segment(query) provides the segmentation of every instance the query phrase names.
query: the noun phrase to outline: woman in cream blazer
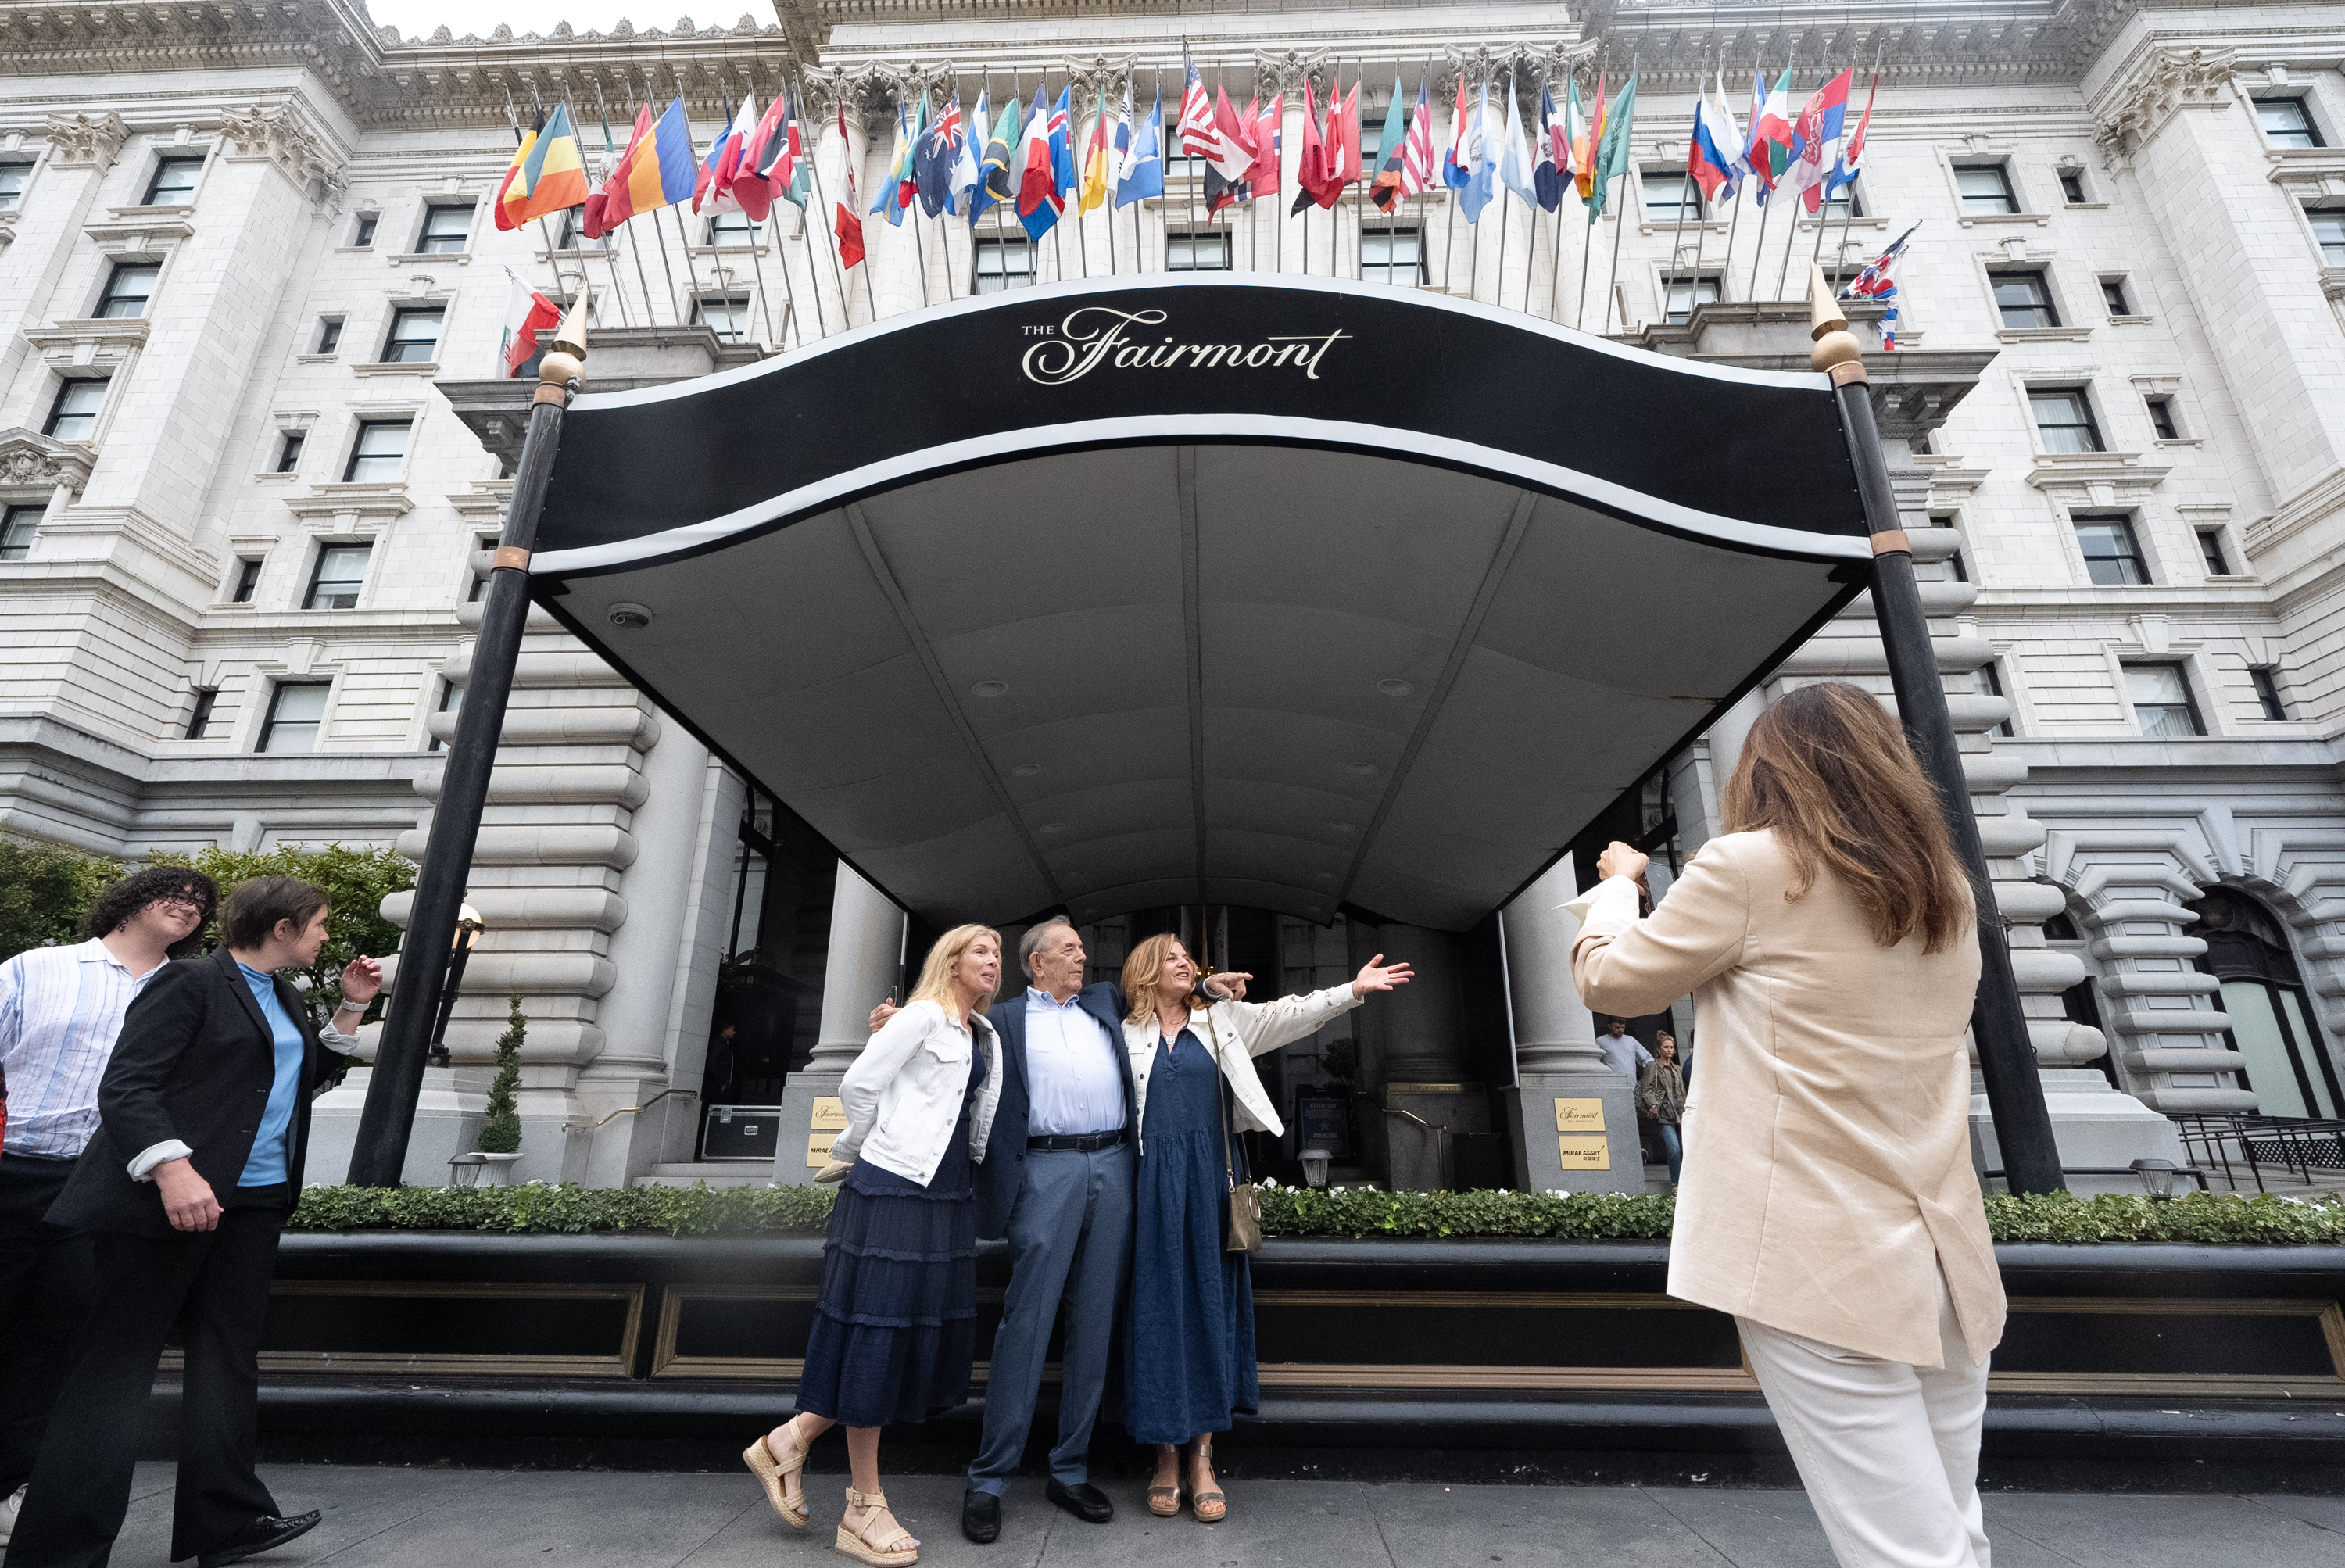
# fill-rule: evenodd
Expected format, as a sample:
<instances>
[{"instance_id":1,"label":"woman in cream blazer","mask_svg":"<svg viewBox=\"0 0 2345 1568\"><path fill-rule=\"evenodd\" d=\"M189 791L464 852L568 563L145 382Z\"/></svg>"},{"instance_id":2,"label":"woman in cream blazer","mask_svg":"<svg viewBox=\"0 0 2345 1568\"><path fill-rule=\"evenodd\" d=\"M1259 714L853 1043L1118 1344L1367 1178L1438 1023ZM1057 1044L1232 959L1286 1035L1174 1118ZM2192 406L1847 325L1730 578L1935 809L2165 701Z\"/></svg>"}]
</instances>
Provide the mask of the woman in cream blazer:
<instances>
[{"instance_id":1,"label":"woman in cream blazer","mask_svg":"<svg viewBox=\"0 0 2345 1568\"><path fill-rule=\"evenodd\" d=\"M1842 1564L1969 1567L1988 1562L1974 1481L1988 1358L2002 1333L2005 1304L1971 1157L1966 1030L1980 968L1974 896L1949 841L1936 799L1895 724L1868 692L1838 682L1802 688L1766 709L1750 734L1722 801L1728 833L1703 845L1648 919L1637 918L1644 855L1616 842L1598 861L1604 881L1575 903L1582 922L1571 956L1575 982L1592 1010L1649 1015L1693 993L1703 1065L1683 1108L1683 1167L1670 1253L1669 1293L1736 1316L1751 1361Z\"/></svg>"}]
</instances>

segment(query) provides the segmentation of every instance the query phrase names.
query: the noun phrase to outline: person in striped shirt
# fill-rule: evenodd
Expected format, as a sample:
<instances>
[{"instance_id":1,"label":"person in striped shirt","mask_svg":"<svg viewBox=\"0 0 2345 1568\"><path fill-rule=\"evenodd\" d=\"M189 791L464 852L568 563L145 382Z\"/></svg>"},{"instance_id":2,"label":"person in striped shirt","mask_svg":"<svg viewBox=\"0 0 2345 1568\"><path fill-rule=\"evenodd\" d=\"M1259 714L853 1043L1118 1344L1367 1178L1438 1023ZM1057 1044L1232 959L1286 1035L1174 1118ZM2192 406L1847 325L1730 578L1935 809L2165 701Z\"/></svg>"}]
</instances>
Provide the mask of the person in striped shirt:
<instances>
[{"instance_id":1,"label":"person in striped shirt","mask_svg":"<svg viewBox=\"0 0 2345 1568\"><path fill-rule=\"evenodd\" d=\"M43 1218L99 1124L96 1094L129 1004L168 959L194 952L218 902L212 880L187 867L157 866L127 876L102 891L84 919L82 943L30 949L0 964L0 1092L5 1097L5 1149L0 1151L0 1321L11 1327L0 1339L0 1546L6 1545L93 1288L93 1251L88 1233L48 1227Z\"/></svg>"}]
</instances>

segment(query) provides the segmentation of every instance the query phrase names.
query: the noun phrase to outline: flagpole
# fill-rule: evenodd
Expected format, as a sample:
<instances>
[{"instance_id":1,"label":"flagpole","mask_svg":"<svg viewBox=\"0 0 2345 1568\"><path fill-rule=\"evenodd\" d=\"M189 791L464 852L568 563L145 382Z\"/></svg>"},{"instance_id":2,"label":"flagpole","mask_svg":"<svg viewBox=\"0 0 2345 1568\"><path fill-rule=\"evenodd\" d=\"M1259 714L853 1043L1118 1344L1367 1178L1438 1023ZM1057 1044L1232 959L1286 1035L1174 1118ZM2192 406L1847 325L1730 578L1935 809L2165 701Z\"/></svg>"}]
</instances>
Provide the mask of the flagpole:
<instances>
[{"instance_id":1,"label":"flagpole","mask_svg":"<svg viewBox=\"0 0 2345 1568\"><path fill-rule=\"evenodd\" d=\"M1696 187L1690 169L1700 117L1700 80L1698 72L1695 114L1695 129L1689 132L1688 170L1682 173L1677 222L1673 231L1671 256L1664 276L1663 324L1667 324L1670 312L1669 300L1681 253L1681 240L1689 197ZM1690 317L1693 290L1690 288L1689 313Z\"/></svg>"},{"instance_id":2,"label":"flagpole","mask_svg":"<svg viewBox=\"0 0 2345 1568\"><path fill-rule=\"evenodd\" d=\"M1608 280L1607 304L1604 321L1603 335L1608 335L1617 294L1617 276L1626 220L1608 196L1606 204L1616 225L1614 255ZM1628 145L1633 138L1634 96L1630 94L1629 118L1623 130L1623 142ZM1629 81L1633 85L1637 76L1639 55L1632 53L1632 67ZM1626 178L1625 167L1619 178Z\"/></svg>"},{"instance_id":3,"label":"flagpole","mask_svg":"<svg viewBox=\"0 0 2345 1568\"><path fill-rule=\"evenodd\" d=\"M1721 285L1720 292L1723 300L1725 288L1731 281L1732 250L1738 232L1741 207L1741 199L1744 184L1751 179L1748 127L1741 133L1745 144L1741 158L1745 171L1741 179L1733 182L1733 210L1731 216L1726 254L1721 263ZM1720 54L1719 80L1721 107L1731 116L1731 106L1724 100L1722 74L1723 50L1722 46Z\"/></svg>"},{"instance_id":4,"label":"flagpole","mask_svg":"<svg viewBox=\"0 0 2345 1568\"><path fill-rule=\"evenodd\" d=\"M1563 238L1565 231L1561 218L1561 205L1563 198L1559 195L1557 210L1558 229L1553 246L1554 254L1550 292L1550 320L1559 324L1560 278L1562 264ZM1575 83L1576 68L1572 61L1566 56L1568 102ZM1566 110L1566 147L1569 148L1569 112ZM1552 145L1552 131L1548 135ZM1572 177L1576 181L1576 169Z\"/></svg>"},{"instance_id":5,"label":"flagpole","mask_svg":"<svg viewBox=\"0 0 2345 1568\"><path fill-rule=\"evenodd\" d=\"M1772 193L1773 178L1771 153L1768 153L1770 172L1756 199L1761 211L1761 224L1754 245L1753 269L1750 290L1752 301L1757 302L1757 283L1761 267L1763 263L1763 243L1771 207L1765 198ZM1795 45L1787 59L1787 76L1796 66L1796 48ZM1771 88L1762 101L1761 118L1765 113L1764 105L1772 101ZM1755 143L1755 124L1749 137ZM1763 62L1760 68L1763 86Z\"/></svg>"},{"instance_id":6,"label":"flagpole","mask_svg":"<svg viewBox=\"0 0 2345 1568\"><path fill-rule=\"evenodd\" d=\"M1001 267L1004 291L1010 287L1006 267L1007 254L1006 249L1007 239L1001 209L1014 200L1014 195L1008 199L997 200L992 204L998 260ZM1030 263L1027 273L1030 287L1039 285L1039 249L1030 239L1028 245ZM1022 86L1019 74L1013 66L1013 82L1012 101L1023 108ZM1008 161L1016 157L1016 148L1009 148L1005 140L1005 162L1003 176L1005 186L1009 181ZM981 183L983 171L980 158Z\"/></svg>"},{"instance_id":7,"label":"flagpole","mask_svg":"<svg viewBox=\"0 0 2345 1568\"><path fill-rule=\"evenodd\" d=\"M1078 236L1080 261L1085 280L1091 277L1088 257L1087 232L1083 200L1085 181L1083 169L1078 162L1072 205L1076 213L1076 231ZM1070 122L1069 130L1071 159L1076 148L1073 105L1076 101L1070 91ZM1071 89L1076 75L1071 67Z\"/></svg>"},{"instance_id":8,"label":"flagpole","mask_svg":"<svg viewBox=\"0 0 2345 1568\"><path fill-rule=\"evenodd\" d=\"M1792 251L1795 249L1799 207L1795 206L1792 215L1792 239L1787 246L1783 267L1779 276L1778 299L1782 298L1787 285L1789 266ZM1822 233L1824 227L1824 215L1820 196L1817 216L1817 234L1812 251L1812 269L1815 266L1820 251ZM1826 87L1831 82L1828 52L1823 66L1826 76ZM1805 191L1803 189L1800 205L1803 206Z\"/></svg>"},{"instance_id":9,"label":"flagpole","mask_svg":"<svg viewBox=\"0 0 2345 1568\"><path fill-rule=\"evenodd\" d=\"M1575 331L1584 331L1584 324L1588 273L1596 235L1597 211L1582 201L1587 215L1586 230L1582 249L1582 264L1575 308ZM1590 122L1588 139L1588 157L1600 168L1599 149L1602 127L1601 122ZM1609 45L1599 57L1599 98L1604 91L1604 77L1609 66Z\"/></svg>"},{"instance_id":10,"label":"flagpole","mask_svg":"<svg viewBox=\"0 0 2345 1568\"><path fill-rule=\"evenodd\" d=\"M672 312L678 326L682 325L682 316L674 285L673 272L668 261L663 237L660 240L659 253ZM652 310L647 280L645 284L647 324L655 324L655 312ZM640 247L633 245L630 234L631 250L634 257L640 278L644 272L640 258ZM634 107L632 90L632 74L627 76L629 102L628 108L632 112ZM631 223L634 217L643 215L631 212L626 223ZM657 238L656 214L655 209L655 233ZM647 91L647 103L651 102ZM622 229L627 225L623 223Z\"/></svg>"},{"instance_id":11,"label":"flagpole","mask_svg":"<svg viewBox=\"0 0 2345 1568\"><path fill-rule=\"evenodd\" d=\"M838 238L830 224L825 229L831 232L829 241L821 247L829 260L841 298L842 332L851 331L851 296L837 246ZM832 205L825 191L819 170L819 136L808 154L809 171L815 188L817 201L823 206ZM845 132L842 112L841 127L843 161L851 158L851 148ZM797 82L801 105L808 102L801 73L793 78ZM837 91L838 97L843 102L845 87L842 81ZM817 286L817 308L821 304Z\"/></svg>"},{"instance_id":12,"label":"flagpole","mask_svg":"<svg viewBox=\"0 0 2345 1568\"><path fill-rule=\"evenodd\" d=\"M618 301L623 327L632 327L631 317L624 301L623 287L609 237L606 233L598 242L603 249L612 279L612 292ZM603 173L596 182L597 187L607 180L615 157L610 142L606 107L603 103L599 79L596 84L605 141ZM565 107L569 101L565 95Z\"/></svg>"},{"instance_id":13,"label":"flagpole","mask_svg":"<svg viewBox=\"0 0 2345 1568\"><path fill-rule=\"evenodd\" d=\"M783 272L789 315L800 348L805 347L803 315L796 299L789 258L783 246L779 222L774 221L777 206L768 205L769 235L777 255L777 268ZM790 103L790 83L785 78L780 86L784 101L783 155L787 156L789 136L799 123ZM803 220L803 208L785 196L779 205L786 205ZM789 176L785 181L785 191L795 184L796 166L794 161L789 165ZM818 307L817 312L818 331L827 338L827 328L822 322Z\"/></svg>"},{"instance_id":14,"label":"flagpole","mask_svg":"<svg viewBox=\"0 0 2345 1568\"><path fill-rule=\"evenodd\" d=\"M1859 167L1852 175L1849 184L1848 198L1844 205L1842 233L1836 248L1835 272L1845 264L1845 248L1856 202L1857 187L1861 181L1863 170L1861 161ZM1872 83L1869 88L1867 109L1868 113L1877 88L1883 49L1877 43L1875 62L1872 75Z\"/></svg>"},{"instance_id":15,"label":"flagpole","mask_svg":"<svg viewBox=\"0 0 2345 1568\"><path fill-rule=\"evenodd\" d=\"M1702 204L1700 217L1697 224L1697 255L1689 287L1688 320L1690 326L1694 310L1698 307L1703 252L1706 248L1707 229L1711 220L1705 199L1700 197L1696 184L1695 199ZM1699 135L1703 96L1700 75L1697 74L1694 134ZM1664 324L1668 313L1665 291ZM1672 264L1676 260L1676 249L1673 241ZM1694 184L1689 172L1688 184ZM1690 145L1689 162L1692 156Z\"/></svg>"},{"instance_id":16,"label":"flagpole","mask_svg":"<svg viewBox=\"0 0 2345 1568\"><path fill-rule=\"evenodd\" d=\"M1279 201L1273 203L1274 262L1278 271L1284 275L1284 192L1288 188L1283 153L1284 144L1284 69L1277 73L1276 97L1279 100L1276 137L1274 143L1274 154L1278 166L1280 182Z\"/></svg>"}]
</instances>

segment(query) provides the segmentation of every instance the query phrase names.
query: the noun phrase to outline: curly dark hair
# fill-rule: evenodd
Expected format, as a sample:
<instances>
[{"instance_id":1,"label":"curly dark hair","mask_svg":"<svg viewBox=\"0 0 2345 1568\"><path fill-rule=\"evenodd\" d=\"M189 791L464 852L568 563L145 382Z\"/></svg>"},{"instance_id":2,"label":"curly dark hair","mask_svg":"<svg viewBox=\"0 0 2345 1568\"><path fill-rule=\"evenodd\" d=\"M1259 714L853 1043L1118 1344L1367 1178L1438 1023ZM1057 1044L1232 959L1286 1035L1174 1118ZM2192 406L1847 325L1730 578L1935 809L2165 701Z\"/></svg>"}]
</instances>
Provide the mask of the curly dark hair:
<instances>
[{"instance_id":1,"label":"curly dark hair","mask_svg":"<svg viewBox=\"0 0 2345 1568\"><path fill-rule=\"evenodd\" d=\"M218 889L212 879L188 867L160 865L134 873L111 884L97 896L83 919L82 932L85 938L102 938L120 929L151 904L166 900L184 897L197 903L200 917L193 932L168 951L172 958L185 957L200 951L204 931L213 920L218 901Z\"/></svg>"}]
</instances>

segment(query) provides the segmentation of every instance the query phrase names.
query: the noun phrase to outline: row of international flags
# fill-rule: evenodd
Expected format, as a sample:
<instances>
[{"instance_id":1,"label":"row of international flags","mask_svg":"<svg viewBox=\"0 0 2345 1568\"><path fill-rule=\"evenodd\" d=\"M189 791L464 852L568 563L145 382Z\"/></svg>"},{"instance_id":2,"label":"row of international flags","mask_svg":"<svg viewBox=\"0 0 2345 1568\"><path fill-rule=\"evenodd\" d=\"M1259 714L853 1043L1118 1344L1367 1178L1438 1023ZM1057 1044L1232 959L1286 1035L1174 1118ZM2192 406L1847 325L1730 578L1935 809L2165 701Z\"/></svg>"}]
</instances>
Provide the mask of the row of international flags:
<instances>
[{"instance_id":1,"label":"row of international flags","mask_svg":"<svg viewBox=\"0 0 2345 1568\"><path fill-rule=\"evenodd\" d=\"M623 152L604 123L606 176L592 186L566 103L524 131L494 201L496 225L504 230L576 208L584 236L596 240L634 219L688 201L695 213L741 212L762 222L776 202L830 204L838 263L850 270L866 259L862 219L876 215L898 227L911 211L978 222L1011 214L1030 240L1051 233L1071 204L1081 213L1164 196L1168 148L1201 162L1206 215L1283 194L1284 92L1236 107L1223 86L1209 93L1194 62L1187 62L1170 125L1160 83L1143 117L1129 76L1119 108L1101 87L1083 131L1071 82L1052 96L1040 84L1030 102L1016 90L996 109L985 89L965 114L958 88L935 110L925 90L898 102L893 153L869 208L862 208L850 159L836 200L822 193L798 104L786 88L760 114L747 96L704 154L695 150L683 98L639 108ZM1547 79L1538 84L1536 134L1527 127L1513 75L1471 88L1460 73L1446 136L1440 136L1425 72L1410 108L1397 74L1373 153L1365 156L1358 73L1347 91L1334 76L1323 108L1306 76L1292 214L1332 207L1355 184L1387 215L1411 198L1447 188L1468 224L1478 223L1505 193L1547 214L1576 198L1593 225L1629 164L1639 85L1634 67L1616 97L1598 70L1591 104L1582 102L1578 73L1567 73L1560 104ZM1685 168L1706 203L1733 200L1747 181L1763 208L1771 197L1795 197L1811 215L1860 178L1879 72L1853 129L1846 127L1854 69L1831 76L1793 112L1791 66L1771 87L1754 66L1747 117L1738 124L1721 63L1714 84L1699 87ZM834 111L843 141L848 128L843 95Z\"/></svg>"}]
</instances>

